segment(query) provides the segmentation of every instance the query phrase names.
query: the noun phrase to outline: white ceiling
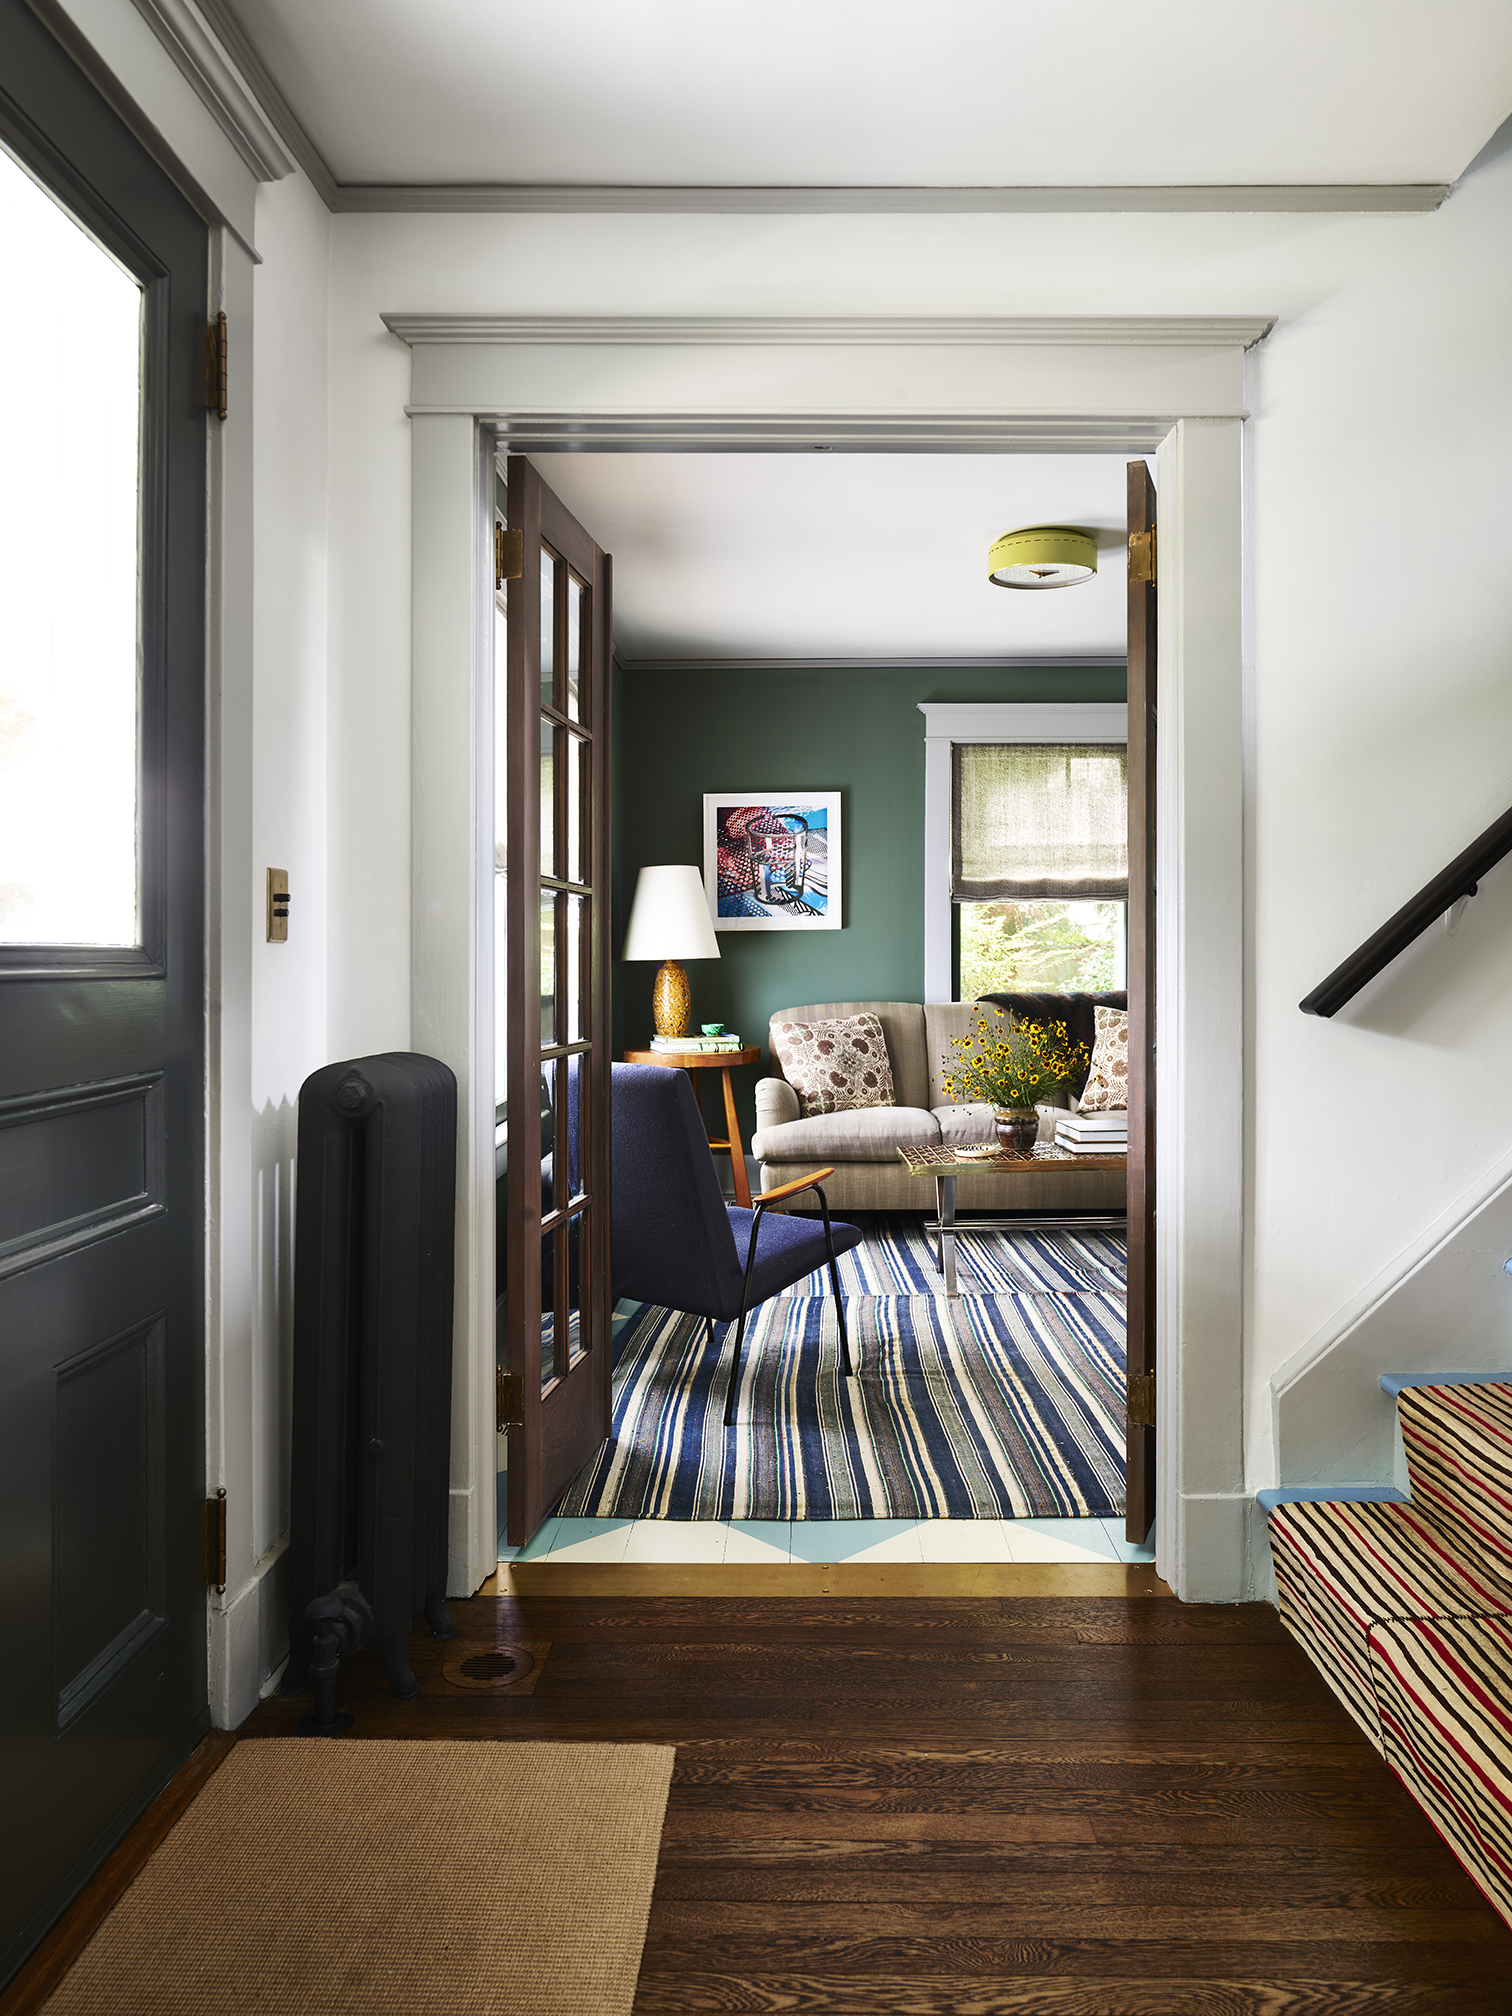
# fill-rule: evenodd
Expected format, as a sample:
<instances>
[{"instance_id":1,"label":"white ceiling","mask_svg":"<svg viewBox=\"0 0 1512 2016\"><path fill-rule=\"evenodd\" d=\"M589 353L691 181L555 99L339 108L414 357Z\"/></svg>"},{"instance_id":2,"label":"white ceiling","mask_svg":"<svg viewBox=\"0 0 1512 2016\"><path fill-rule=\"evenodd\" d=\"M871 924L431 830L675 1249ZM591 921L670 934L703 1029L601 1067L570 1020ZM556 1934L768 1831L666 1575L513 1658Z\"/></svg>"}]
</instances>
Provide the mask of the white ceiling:
<instances>
[{"instance_id":1,"label":"white ceiling","mask_svg":"<svg viewBox=\"0 0 1512 2016\"><path fill-rule=\"evenodd\" d=\"M617 650L626 661L711 658L894 659L1121 656L1125 647L1125 457L1091 456L833 454L548 454L529 457L544 479L614 560L614 627ZM1068 523L1099 533L1098 573L1091 583L1047 592L1001 590L987 580L987 548L1004 531L1030 523Z\"/></svg>"},{"instance_id":2,"label":"white ceiling","mask_svg":"<svg viewBox=\"0 0 1512 2016\"><path fill-rule=\"evenodd\" d=\"M1512 5L1491 0L1267 0L1262 7L1230 0L1084 0L1072 9L1017 0L776 0L745 8L679 0L230 0L255 46L340 181L781 185L1030 185L1441 182L1456 178L1512 108Z\"/></svg>"}]
</instances>

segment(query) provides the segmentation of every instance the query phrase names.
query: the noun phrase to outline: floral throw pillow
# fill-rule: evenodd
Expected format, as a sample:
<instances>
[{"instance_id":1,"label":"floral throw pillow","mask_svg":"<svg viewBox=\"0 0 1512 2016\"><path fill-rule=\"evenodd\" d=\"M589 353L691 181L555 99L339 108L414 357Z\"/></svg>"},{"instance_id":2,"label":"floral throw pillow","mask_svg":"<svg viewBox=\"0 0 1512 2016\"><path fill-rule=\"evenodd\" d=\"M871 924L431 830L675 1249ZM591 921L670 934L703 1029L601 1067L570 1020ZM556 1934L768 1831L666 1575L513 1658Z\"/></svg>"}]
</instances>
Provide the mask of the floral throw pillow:
<instances>
[{"instance_id":1,"label":"floral throw pillow","mask_svg":"<svg viewBox=\"0 0 1512 2016\"><path fill-rule=\"evenodd\" d=\"M1098 1005L1095 1010L1095 1040L1087 1083L1080 1096L1079 1105L1082 1111L1120 1110L1128 1107L1128 1012Z\"/></svg>"},{"instance_id":2,"label":"floral throw pillow","mask_svg":"<svg viewBox=\"0 0 1512 2016\"><path fill-rule=\"evenodd\" d=\"M801 1117L896 1104L892 1075L881 1024L875 1015L860 1014L850 1017L813 1022L772 1022L769 1034L786 1079L798 1094Z\"/></svg>"}]
</instances>

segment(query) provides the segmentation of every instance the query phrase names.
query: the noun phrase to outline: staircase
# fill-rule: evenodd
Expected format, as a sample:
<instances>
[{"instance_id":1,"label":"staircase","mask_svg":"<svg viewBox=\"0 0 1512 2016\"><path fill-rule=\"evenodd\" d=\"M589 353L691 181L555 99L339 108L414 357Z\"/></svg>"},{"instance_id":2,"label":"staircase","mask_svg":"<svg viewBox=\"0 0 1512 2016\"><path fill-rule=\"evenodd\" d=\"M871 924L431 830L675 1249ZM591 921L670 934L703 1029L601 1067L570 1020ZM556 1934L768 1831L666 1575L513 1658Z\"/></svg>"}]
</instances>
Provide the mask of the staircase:
<instances>
[{"instance_id":1,"label":"staircase","mask_svg":"<svg viewBox=\"0 0 1512 2016\"><path fill-rule=\"evenodd\" d=\"M1391 1487L1303 1487L1262 1491L1283 1622L1501 1914L1512 1924L1512 1379L1503 1374L1438 1374L1383 1377L1381 1387L1395 1398L1410 1478L1410 1497Z\"/></svg>"}]
</instances>

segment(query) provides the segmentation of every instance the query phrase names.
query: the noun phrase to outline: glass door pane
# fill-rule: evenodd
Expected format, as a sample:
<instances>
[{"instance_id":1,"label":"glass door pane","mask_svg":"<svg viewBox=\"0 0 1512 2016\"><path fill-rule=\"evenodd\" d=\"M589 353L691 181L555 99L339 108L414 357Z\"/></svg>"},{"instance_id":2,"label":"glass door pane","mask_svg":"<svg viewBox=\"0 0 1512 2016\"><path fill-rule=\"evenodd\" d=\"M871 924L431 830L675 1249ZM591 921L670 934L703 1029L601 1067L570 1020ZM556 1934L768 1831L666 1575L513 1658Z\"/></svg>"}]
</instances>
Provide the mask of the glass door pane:
<instances>
[{"instance_id":1,"label":"glass door pane","mask_svg":"<svg viewBox=\"0 0 1512 2016\"><path fill-rule=\"evenodd\" d=\"M139 841L139 576L143 288L11 156L0 149L0 240L5 246L12 307L0 320L0 370L9 392L0 410L0 944L131 947L141 943Z\"/></svg>"}]
</instances>

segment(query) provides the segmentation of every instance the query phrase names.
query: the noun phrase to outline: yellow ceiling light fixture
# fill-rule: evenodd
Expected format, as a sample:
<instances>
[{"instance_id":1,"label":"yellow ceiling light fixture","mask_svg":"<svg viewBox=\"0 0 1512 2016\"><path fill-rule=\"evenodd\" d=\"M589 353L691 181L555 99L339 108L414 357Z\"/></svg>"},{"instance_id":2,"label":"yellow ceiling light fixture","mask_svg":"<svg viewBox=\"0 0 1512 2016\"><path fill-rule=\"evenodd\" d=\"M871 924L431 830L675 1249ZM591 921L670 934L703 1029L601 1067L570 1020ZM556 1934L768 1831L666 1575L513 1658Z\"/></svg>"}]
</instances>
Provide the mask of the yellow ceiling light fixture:
<instances>
[{"instance_id":1,"label":"yellow ceiling light fixture","mask_svg":"<svg viewBox=\"0 0 1512 2016\"><path fill-rule=\"evenodd\" d=\"M989 549L989 581L1001 587L1031 590L1067 587L1092 579L1096 574L1097 552L1095 537L1080 529L1061 526L1033 526L1004 533Z\"/></svg>"}]
</instances>

